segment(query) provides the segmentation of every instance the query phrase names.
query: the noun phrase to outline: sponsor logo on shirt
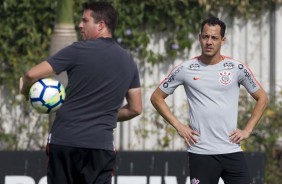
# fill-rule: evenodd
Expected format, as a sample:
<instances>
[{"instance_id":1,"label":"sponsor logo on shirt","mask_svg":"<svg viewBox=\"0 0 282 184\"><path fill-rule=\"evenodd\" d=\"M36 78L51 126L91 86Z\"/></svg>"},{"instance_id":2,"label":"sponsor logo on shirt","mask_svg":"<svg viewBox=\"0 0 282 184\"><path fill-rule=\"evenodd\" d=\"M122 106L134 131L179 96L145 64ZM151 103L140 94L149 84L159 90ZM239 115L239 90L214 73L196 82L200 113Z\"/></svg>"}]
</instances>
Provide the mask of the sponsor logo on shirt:
<instances>
[{"instance_id":1,"label":"sponsor logo on shirt","mask_svg":"<svg viewBox=\"0 0 282 184\"><path fill-rule=\"evenodd\" d=\"M234 68L234 63L230 62L225 62L223 65L225 69L230 69Z\"/></svg>"},{"instance_id":2,"label":"sponsor logo on shirt","mask_svg":"<svg viewBox=\"0 0 282 184\"><path fill-rule=\"evenodd\" d=\"M168 82L164 82L163 85L164 88L167 88L168 86Z\"/></svg>"},{"instance_id":3,"label":"sponsor logo on shirt","mask_svg":"<svg viewBox=\"0 0 282 184\"><path fill-rule=\"evenodd\" d=\"M244 69L245 76L248 80L253 88L257 87L256 86L256 83L254 81L252 77L248 71L247 69Z\"/></svg>"},{"instance_id":4,"label":"sponsor logo on shirt","mask_svg":"<svg viewBox=\"0 0 282 184\"><path fill-rule=\"evenodd\" d=\"M230 82L232 81L231 78L231 72L229 71L224 71L219 73L220 77L220 79L219 80L221 84L226 86L232 83Z\"/></svg>"},{"instance_id":5,"label":"sponsor logo on shirt","mask_svg":"<svg viewBox=\"0 0 282 184\"><path fill-rule=\"evenodd\" d=\"M239 69L243 69L244 68L243 64L239 64L238 67Z\"/></svg>"},{"instance_id":6,"label":"sponsor logo on shirt","mask_svg":"<svg viewBox=\"0 0 282 184\"><path fill-rule=\"evenodd\" d=\"M199 80L201 78L197 76L196 76L192 78L194 79L192 80Z\"/></svg>"},{"instance_id":7,"label":"sponsor logo on shirt","mask_svg":"<svg viewBox=\"0 0 282 184\"><path fill-rule=\"evenodd\" d=\"M189 64L189 68L192 70L197 70L201 67L200 66L198 63L194 63L190 65Z\"/></svg>"},{"instance_id":8,"label":"sponsor logo on shirt","mask_svg":"<svg viewBox=\"0 0 282 184\"><path fill-rule=\"evenodd\" d=\"M177 74L177 73L181 72L179 71L183 69L183 65L182 65L174 71L168 78L166 81L166 82L163 83L163 87L166 88L168 87L170 82L174 81L174 79Z\"/></svg>"}]
</instances>

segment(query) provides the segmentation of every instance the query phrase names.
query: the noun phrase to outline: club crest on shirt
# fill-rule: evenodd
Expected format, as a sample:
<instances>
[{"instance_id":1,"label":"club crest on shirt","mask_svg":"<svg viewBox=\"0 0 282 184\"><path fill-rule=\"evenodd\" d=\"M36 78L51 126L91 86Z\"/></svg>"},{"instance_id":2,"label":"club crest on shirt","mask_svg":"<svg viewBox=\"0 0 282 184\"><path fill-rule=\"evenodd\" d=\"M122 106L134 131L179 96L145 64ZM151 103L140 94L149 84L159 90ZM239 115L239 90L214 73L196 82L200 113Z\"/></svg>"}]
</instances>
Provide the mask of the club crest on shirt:
<instances>
[{"instance_id":1,"label":"club crest on shirt","mask_svg":"<svg viewBox=\"0 0 282 184\"><path fill-rule=\"evenodd\" d=\"M232 79L231 78L231 72L229 71L223 71L219 73L220 77L219 82L223 85L227 86L227 85L231 84Z\"/></svg>"}]
</instances>

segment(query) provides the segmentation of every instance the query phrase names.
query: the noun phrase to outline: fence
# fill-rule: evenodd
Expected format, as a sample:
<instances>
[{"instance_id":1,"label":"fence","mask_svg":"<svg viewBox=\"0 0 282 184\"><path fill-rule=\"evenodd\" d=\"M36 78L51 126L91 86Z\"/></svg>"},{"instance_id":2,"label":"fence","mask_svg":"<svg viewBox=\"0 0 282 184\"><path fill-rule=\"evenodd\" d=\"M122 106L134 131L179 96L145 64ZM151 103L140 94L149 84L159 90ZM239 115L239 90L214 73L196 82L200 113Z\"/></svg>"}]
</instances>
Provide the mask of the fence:
<instances>
[{"instance_id":1,"label":"fence","mask_svg":"<svg viewBox=\"0 0 282 184\"><path fill-rule=\"evenodd\" d=\"M117 153L117 157L114 175L112 179L113 184L190 184L188 157L187 152L124 152L122 151ZM0 161L1 165L0 170L0 183L7 184L47 184L46 173L46 157L44 152L4 152L0 152ZM263 184L264 168L265 161L263 153L250 153L245 153L253 184ZM223 182L220 178L219 184L223 184Z\"/></svg>"}]
</instances>

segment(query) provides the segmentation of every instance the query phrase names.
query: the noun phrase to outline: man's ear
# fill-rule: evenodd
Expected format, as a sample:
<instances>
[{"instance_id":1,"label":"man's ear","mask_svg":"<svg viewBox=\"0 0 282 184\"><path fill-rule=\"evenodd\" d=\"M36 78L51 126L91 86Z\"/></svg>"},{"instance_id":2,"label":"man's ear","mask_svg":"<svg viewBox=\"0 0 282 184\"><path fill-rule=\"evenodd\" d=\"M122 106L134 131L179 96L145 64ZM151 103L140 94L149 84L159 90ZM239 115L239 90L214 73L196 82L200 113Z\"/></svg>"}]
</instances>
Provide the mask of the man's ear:
<instances>
[{"instance_id":1,"label":"man's ear","mask_svg":"<svg viewBox=\"0 0 282 184\"><path fill-rule=\"evenodd\" d=\"M99 21L98 25L99 24L98 28L99 27L98 31L99 29L99 31L103 30L106 26L104 21L103 20Z\"/></svg>"},{"instance_id":2,"label":"man's ear","mask_svg":"<svg viewBox=\"0 0 282 184\"><path fill-rule=\"evenodd\" d=\"M226 40L226 39L225 35L222 39L221 44L222 45L224 45Z\"/></svg>"}]
</instances>

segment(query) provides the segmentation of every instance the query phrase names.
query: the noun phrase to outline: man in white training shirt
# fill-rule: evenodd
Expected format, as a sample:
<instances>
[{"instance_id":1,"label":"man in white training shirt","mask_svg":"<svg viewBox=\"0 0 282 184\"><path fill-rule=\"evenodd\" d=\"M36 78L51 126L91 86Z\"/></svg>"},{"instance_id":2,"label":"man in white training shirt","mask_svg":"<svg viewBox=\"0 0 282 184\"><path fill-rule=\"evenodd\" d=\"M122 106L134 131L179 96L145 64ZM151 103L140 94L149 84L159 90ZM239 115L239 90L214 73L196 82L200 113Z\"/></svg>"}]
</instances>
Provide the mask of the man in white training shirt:
<instances>
[{"instance_id":1,"label":"man in white training shirt","mask_svg":"<svg viewBox=\"0 0 282 184\"><path fill-rule=\"evenodd\" d=\"M220 50L226 39L225 34L226 25L222 21L215 17L211 17L202 22L201 32L199 35L199 40L202 50L201 55L190 60L186 61L174 68L168 76L161 83L152 95L151 100L153 105L163 118L175 128L180 136L184 139L188 146L191 184L218 184L220 176L226 184L250 184L251 180L245 159L239 142L248 138L261 117L266 107L268 99L266 93L247 66L229 57L221 55ZM180 122L167 105L165 99L168 95L172 94L176 88L182 84L188 98L190 123L189 125ZM238 105L240 85L243 85L251 96L257 101L250 118L242 130L237 128Z\"/></svg>"}]
</instances>

